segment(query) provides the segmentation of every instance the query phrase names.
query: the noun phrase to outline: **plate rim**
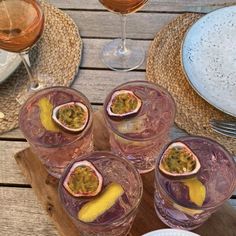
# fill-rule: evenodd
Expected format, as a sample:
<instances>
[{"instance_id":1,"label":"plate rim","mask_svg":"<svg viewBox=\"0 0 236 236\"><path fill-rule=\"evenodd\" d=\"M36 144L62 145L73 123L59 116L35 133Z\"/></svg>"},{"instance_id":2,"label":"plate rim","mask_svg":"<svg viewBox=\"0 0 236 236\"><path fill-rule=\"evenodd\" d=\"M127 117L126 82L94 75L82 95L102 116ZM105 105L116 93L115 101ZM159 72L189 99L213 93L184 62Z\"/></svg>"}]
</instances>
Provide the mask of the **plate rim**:
<instances>
[{"instance_id":1,"label":"plate rim","mask_svg":"<svg viewBox=\"0 0 236 236\"><path fill-rule=\"evenodd\" d=\"M236 117L236 113L233 113L224 109L224 108L219 107L218 105L211 101L195 87L188 75L186 71L183 58L184 56L183 50L187 35L188 35L192 28L200 22L204 20L207 16L215 14L216 12L231 8L235 8L236 10L236 5L231 5L233 6L228 6L216 9L201 17L192 25L188 29L185 33L183 39L181 43L181 66L187 80L196 93L208 103L219 110L225 113L234 117Z\"/></svg>"},{"instance_id":2,"label":"plate rim","mask_svg":"<svg viewBox=\"0 0 236 236\"><path fill-rule=\"evenodd\" d=\"M160 232L160 233L165 232L169 232L167 231L172 232L170 231L175 232L181 232L186 234L186 236L200 236L200 235L190 231L182 230L184 229L170 228L166 228L162 229L156 230L143 234L142 236L155 236L151 234L154 234Z\"/></svg>"},{"instance_id":3,"label":"plate rim","mask_svg":"<svg viewBox=\"0 0 236 236\"><path fill-rule=\"evenodd\" d=\"M0 50L3 52L9 54L14 54L16 55L14 60L7 64L6 63L6 68L2 71L0 71L0 85L6 80L10 77L10 76L18 67L21 63L22 61L19 55L17 55L17 53L8 52L8 51L1 49Z\"/></svg>"}]
</instances>

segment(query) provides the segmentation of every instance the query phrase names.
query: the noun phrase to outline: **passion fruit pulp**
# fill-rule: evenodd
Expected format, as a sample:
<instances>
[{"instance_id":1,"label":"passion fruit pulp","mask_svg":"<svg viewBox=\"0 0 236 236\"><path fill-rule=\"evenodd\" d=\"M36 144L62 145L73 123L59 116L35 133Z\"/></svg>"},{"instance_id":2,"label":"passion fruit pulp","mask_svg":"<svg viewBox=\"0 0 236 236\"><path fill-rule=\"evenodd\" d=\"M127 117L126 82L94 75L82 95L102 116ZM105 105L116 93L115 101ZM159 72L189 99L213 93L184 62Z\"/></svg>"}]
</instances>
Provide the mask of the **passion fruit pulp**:
<instances>
[{"instance_id":1,"label":"passion fruit pulp","mask_svg":"<svg viewBox=\"0 0 236 236\"><path fill-rule=\"evenodd\" d=\"M194 175L199 171L201 166L199 161L197 157L188 146L181 142L175 142L168 146L168 147L164 152L160 160L159 164L159 168L162 173L168 177L190 177Z\"/></svg>"},{"instance_id":2,"label":"passion fruit pulp","mask_svg":"<svg viewBox=\"0 0 236 236\"><path fill-rule=\"evenodd\" d=\"M93 164L87 161L80 161L75 163L74 163L64 181L63 185L68 192L75 197L86 197L95 196L101 192L103 181L103 177L93 165Z\"/></svg>"},{"instance_id":3,"label":"passion fruit pulp","mask_svg":"<svg viewBox=\"0 0 236 236\"><path fill-rule=\"evenodd\" d=\"M79 132L83 130L86 126L88 121L89 116L89 112L87 107L83 104L79 102L69 102L71 103L66 103L58 106L53 109L53 113L52 118L59 126L68 131L73 132Z\"/></svg>"},{"instance_id":4,"label":"passion fruit pulp","mask_svg":"<svg viewBox=\"0 0 236 236\"><path fill-rule=\"evenodd\" d=\"M110 116L119 117L123 117L135 114L140 110L142 103L140 98L135 95L133 91L127 90L118 90L112 94L111 98L107 106L107 111Z\"/></svg>"}]
</instances>

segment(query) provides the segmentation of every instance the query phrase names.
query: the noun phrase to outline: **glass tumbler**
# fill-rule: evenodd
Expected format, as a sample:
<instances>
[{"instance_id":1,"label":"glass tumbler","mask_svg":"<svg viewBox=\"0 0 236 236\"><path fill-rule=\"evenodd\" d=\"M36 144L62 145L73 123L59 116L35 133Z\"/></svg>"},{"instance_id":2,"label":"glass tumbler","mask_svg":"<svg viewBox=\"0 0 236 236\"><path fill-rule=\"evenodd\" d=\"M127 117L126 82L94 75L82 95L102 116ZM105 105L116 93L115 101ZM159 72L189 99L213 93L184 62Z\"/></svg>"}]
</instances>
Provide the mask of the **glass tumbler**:
<instances>
[{"instance_id":1,"label":"glass tumbler","mask_svg":"<svg viewBox=\"0 0 236 236\"><path fill-rule=\"evenodd\" d=\"M120 155L130 160L138 170L141 173L145 173L154 169L155 165L155 161L162 147L168 142L170 129L174 123L175 113L175 104L173 99L169 93L164 89L156 84L145 81L133 81L121 85L113 89L107 97L104 104L104 118L110 133L110 140L111 150L118 155ZM109 105L112 101L112 97L115 92L123 90L132 91L141 101L141 107L137 114L131 115L131 116L115 118L109 115L107 110Z\"/></svg>"},{"instance_id":2,"label":"glass tumbler","mask_svg":"<svg viewBox=\"0 0 236 236\"><path fill-rule=\"evenodd\" d=\"M170 143L179 142L184 143L197 157L200 163L200 170L195 175L187 177L173 177L171 178L167 175L162 174L159 168L159 158L155 171L155 186L154 201L156 213L162 221L170 227L191 230L197 228L209 218L232 194L236 186L236 165L232 156L220 145L216 142L207 138L195 136L189 136L187 137L180 138ZM164 152L169 145L162 151Z\"/></svg>"},{"instance_id":3,"label":"glass tumbler","mask_svg":"<svg viewBox=\"0 0 236 236\"><path fill-rule=\"evenodd\" d=\"M59 197L63 207L78 228L81 236L124 236L128 234L131 228L136 215L138 207L141 201L143 190L142 180L138 172L131 163L124 158L115 155L109 152L99 152L97 151L74 159L64 172L60 180L58 191L59 191ZM64 186L65 181L76 163L80 163L86 161L92 164L100 174L103 182L101 191L95 196L74 197ZM124 191L122 195L111 204L102 214L98 214L93 221L86 222L79 218L79 213L84 206L93 202L93 208L89 211L87 206L87 214L96 214L96 211L103 209L114 195L112 191L103 199L104 195L109 193L105 191L111 183L121 185Z\"/></svg>"},{"instance_id":4,"label":"glass tumbler","mask_svg":"<svg viewBox=\"0 0 236 236\"><path fill-rule=\"evenodd\" d=\"M37 92L31 97L30 97L22 107L19 116L19 126L25 137L29 143L32 150L42 162L45 166L48 172L55 177L59 177L68 163L75 157L93 151L92 119L93 120L92 108L87 98L80 92L70 88L64 87L51 87ZM53 109L59 105L71 103L69 102L80 102L86 106L88 110L88 119L87 124L81 132L71 132L57 125L52 119Z\"/></svg>"}]
</instances>

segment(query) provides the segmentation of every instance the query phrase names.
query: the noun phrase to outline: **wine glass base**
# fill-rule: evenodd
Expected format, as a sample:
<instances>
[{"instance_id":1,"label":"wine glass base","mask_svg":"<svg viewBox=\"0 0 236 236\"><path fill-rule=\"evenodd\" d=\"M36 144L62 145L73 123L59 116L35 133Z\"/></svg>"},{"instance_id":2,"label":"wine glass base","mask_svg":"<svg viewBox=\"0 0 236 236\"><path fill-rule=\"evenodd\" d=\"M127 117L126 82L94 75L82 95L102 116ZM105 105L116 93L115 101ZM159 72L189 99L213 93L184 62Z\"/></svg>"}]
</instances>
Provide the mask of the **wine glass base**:
<instances>
[{"instance_id":1,"label":"wine glass base","mask_svg":"<svg viewBox=\"0 0 236 236\"><path fill-rule=\"evenodd\" d=\"M37 74L37 83L36 85L32 85L29 80L27 86L25 86L22 90L17 92L16 99L17 102L21 105L23 105L29 97L30 97L36 92L42 89L49 87L55 86L52 79L49 76L41 74ZM17 84L16 87L17 89Z\"/></svg>"},{"instance_id":2,"label":"wine glass base","mask_svg":"<svg viewBox=\"0 0 236 236\"><path fill-rule=\"evenodd\" d=\"M122 44L122 40L120 39L116 39L104 46L103 51L102 49L101 57L104 64L111 69L117 71L130 71L135 69L139 67L143 62L145 58L145 53L143 49L143 48L137 46L137 45L134 40L127 39L126 42L126 49L123 53L120 49L120 45Z\"/></svg>"}]
</instances>

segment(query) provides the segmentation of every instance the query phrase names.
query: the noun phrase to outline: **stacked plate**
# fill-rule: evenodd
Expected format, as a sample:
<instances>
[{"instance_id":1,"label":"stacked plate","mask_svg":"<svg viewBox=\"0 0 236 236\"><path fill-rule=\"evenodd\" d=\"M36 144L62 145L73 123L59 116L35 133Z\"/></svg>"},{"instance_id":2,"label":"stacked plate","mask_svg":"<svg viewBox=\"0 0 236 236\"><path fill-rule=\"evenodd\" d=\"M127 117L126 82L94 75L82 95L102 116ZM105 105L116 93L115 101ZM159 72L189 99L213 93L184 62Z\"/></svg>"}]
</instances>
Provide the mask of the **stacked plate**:
<instances>
[{"instance_id":1,"label":"stacked plate","mask_svg":"<svg viewBox=\"0 0 236 236\"><path fill-rule=\"evenodd\" d=\"M21 62L21 59L19 55L15 53L5 52L7 51L0 50L0 83L2 82L7 78L14 72Z\"/></svg>"},{"instance_id":2,"label":"stacked plate","mask_svg":"<svg viewBox=\"0 0 236 236\"><path fill-rule=\"evenodd\" d=\"M236 117L236 6L231 6L214 11L199 19L187 32L182 45L182 62L183 68L190 83L199 95L215 107L226 113Z\"/></svg>"}]
</instances>

